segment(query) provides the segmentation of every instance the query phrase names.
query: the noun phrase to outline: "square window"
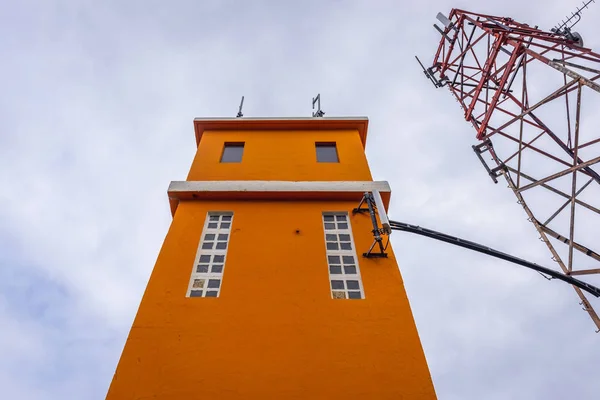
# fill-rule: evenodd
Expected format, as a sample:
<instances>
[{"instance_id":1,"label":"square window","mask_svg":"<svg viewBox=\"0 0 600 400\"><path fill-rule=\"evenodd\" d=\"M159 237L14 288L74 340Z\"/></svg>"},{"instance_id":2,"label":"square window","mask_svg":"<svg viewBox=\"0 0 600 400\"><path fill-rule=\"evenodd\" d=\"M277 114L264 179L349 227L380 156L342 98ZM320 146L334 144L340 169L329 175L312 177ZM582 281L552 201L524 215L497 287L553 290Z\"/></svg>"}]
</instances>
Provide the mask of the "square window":
<instances>
[{"instance_id":1,"label":"square window","mask_svg":"<svg viewBox=\"0 0 600 400\"><path fill-rule=\"evenodd\" d=\"M334 221L334 216L332 215L325 215L324 217L324 221L325 221L329 222Z\"/></svg>"},{"instance_id":2,"label":"square window","mask_svg":"<svg viewBox=\"0 0 600 400\"><path fill-rule=\"evenodd\" d=\"M354 266L344 266L344 270L345 274L356 274L357 272L356 267Z\"/></svg>"},{"instance_id":3,"label":"square window","mask_svg":"<svg viewBox=\"0 0 600 400\"><path fill-rule=\"evenodd\" d=\"M348 243L351 239L350 240L350 235L346 234L341 234L339 235L340 241L348 241Z\"/></svg>"},{"instance_id":4,"label":"square window","mask_svg":"<svg viewBox=\"0 0 600 400\"><path fill-rule=\"evenodd\" d=\"M346 223L338 223L338 229L348 229L348 224Z\"/></svg>"},{"instance_id":5,"label":"square window","mask_svg":"<svg viewBox=\"0 0 600 400\"><path fill-rule=\"evenodd\" d=\"M220 228L223 229L229 229L230 225L230 222L223 222L220 224Z\"/></svg>"},{"instance_id":6,"label":"square window","mask_svg":"<svg viewBox=\"0 0 600 400\"><path fill-rule=\"evenodd\" d=\"M220 280L218 279L209 279L208 284L208 288L219 288L220 286Z\"/></svg>"},{"instance_id":7,"label":"square window","mask_svg":"<svg viewBox=\"0 0 600 400\"><path fill-rule=\"evenodd\" d=\"M219 234L218 236L218 240L222 241L223 240L228 240L228 234Z\"/></svg>"},{"instance_id":8,"label":"square window","mask_svg":"<svg viewBox=\"0 0 600 400\"><path fill-rule=\"evenodd\" d=\"M203 279L194 279L192 287L195 288L203 288L205 283L205 280Z\"/></svg>"},{"instance_id":9,"label":"square window","mask_svg":"<svg viewBox=\"0 0 600 400\"><path fill-rule=\"evenodd\" d=\"M209 263L210 261L210 257L212 256L208 255L201 255L199 261L201 263Z\"/></svg>"},{"instance_id":10,"label":"square window","mask_svg":"<svg viewBox=\"0 0 600 400\"><path fill-rule=\"evenodd\" d=\"M335 223L325 223L324 225L326 230L329 229L335 229Z\"/></svg>"},{"instance_id":11,"label":"square window","mask_svg":"<svg viewBox=\"0 0 600 400\"><path fill-rule=\"evenodd\" d=\"M328 262L331 264L340 264L340 257L338 256L328 256Z\"/></svg>"},{"instance_id":12,"label":"square window","mask_svg":"<svg viewBox=\"0 0 600 400\"><path fill-rule=\"evenodd\" d=\"M204 240L209 241L211 241L215 239L215 234L206 234L204 238Z\"/></svg>"},{"instance_id":13,"label":"square window","mask_svg":"<svg viewBox=\"0 0 600 400\"><path fill-rule=\"evenodd\" d=\"M342 273L341 266L330 266L330 273L333 274L340 274Z\"/></svg>"},{"instance_id":14,"label":"square window","mask_svg":"<svg viewBox=\"0 0 600 400\"><path fill-rule=\"evenodd\" d=\"M350 280L346 281L347 288L350 290L350 289L354 289L358 290L359 288L359 282L356 280Z\"/></svg>"},{"instance_id":15,"label":"square window","mask_svg":"<svg viewBox=\"0 0 600 400\"><path fill-rule=\"evenodd\" d=\"M227 247L227 242L217 242L216 249L226 249Z\"/></svg>"},{"instance_id":16,"label":"square window","mask_svg":"<svg viewBox=\"0 0 600 400\"><path fill-rule=\"evenodd\" d=\"M232 217L231 215L223 215L222 217L222 221L231 221Z\"/></svg>"},{"instance_id":17,"label":"square window","mask_svg":"<svg viewBox=\"0 0 600 400\"><path fill-rule=\"evenodd\" d=\"M210 221L219 221L219 217L220 219L219 215L211 215L209 218Z\"/></svg>"},{"instance_id":18,"label":"square window","mask_svg":"<svg viewBox=\"0 0 600 400\"><path fill-rule=\"evenodd\" d=\"M351 299L362 299L360 291L349 291L348 293L348 297Z\"/></svg>"},{"instance_id":19,"label":"square window","mask_svg":"<svg viewBox=\"0 0 600 400\"><path fill-rule=\"evenodd\" d=\"M341 291L332 291L332 295L334 299L346 299L345 292Z\"/></svg>"},{"instance_id":20,"label":"square window","mask_svg":"<svg viewBox=\"0 0 600 400\"><path fill-rule=\"evenodd\" d=\"M205 297L217 297L218 291L206 291L206 293ZM359 295L360 297L360 292Z\"/></svg>"},{"instance_id":21,"label":"square window","mask_svg":"<svg viewBox=\"0 0 600 400\"><path fill-rule=\"evenodd\" d=\"M238 163L242 161L242 157L244 148L244 142L240 143L225 143L221 159L221 163Z\"/></svg>"},{"instance_id":22,"label":"square window","mask_svg":"<svg viewBox=\"0 0 600 400\"><path fill-rule=\"evenodd\" d=\"M202 245L202 249L212 249L213 247L213 242L204 242Z\"/></svg>"},{"instance_id":23,"label":"square window","mask_svg":"<svg viewBox=\"0 0 600 400\"><path fill-rule=\"evenodd\" d=\"M216 263L223 263L224 261L225 256L221 255L214 255L213 258L213 262Z\"/></svg>"},{"instance_id":24,"label":"square window","mask_svg":"<svg viewBox=\"0 0 600 400\"><path fill-rule=\"evenodd\" d=\"M338 163L339 161L336 147L336 143L316 143L316 150L317 162L321 162Z\"/></svg>"},{"instance_id":25,"label":"square window","mask_svg":"<svg viewBox=\"0 0 600 400\"><path fill-rule=\"evenodd\" d=\"M198 273L207 273L208 271L208 265L198 265L196 271Z\"/></svg>"},{"instance_id":26,"label":"square window","mask_svg":"<svg viewBox=\"0 0 600 400\"><path fill-rule=\"evenodd\" d=\"M346 221L346 215L336 215L336 220L339 221Z\"/></svg>"},{"instance_id":27,"label":"square window","mask_svg":"<svg viewBox=\"0 0 600 400\"><path fill-rule=\"evenodd\" d=\"M327 242L326 245L327 250L338 250L338 243L336 242Z\"/></svg>"},{"instance_id":28,"label":"square window","mask_svg":"<svg viewBox=\"0 0 600 400\"><path fill-rule=\"evenodd\" d=\"M337 235L333 234L326 234L326 241L337 241Z\"/></svg>"},{"instance_id":29,"label":"square window","mask_svg":"<svg viewBox=\"0 0 600 400\"><path fill-rule=\"evenodd\" d=\"M340 243L340 249L343 250L352 250L352 248L351 243L347 242L344 242Z\"/></svg>"},{"instance_id":30,"label":"square window","mask_svg":"<svg viewBox=\"0 0 600 400\"><path fill-rule=\"evenodd\" d=\"M209 229L217 229L218 227L218 223L209 223L208 226Z\"/></svg>"},{"instance_id":31,"label":"square window","mask_svg":"<svg viewBox=\"0 0 600 400\"><path fill-rule=\"evenodd\" d=\"M223 271L223 265L213 265L211 268L211 273L222 273Z\"/></svg>"},{"instance_id":32,"label":"square window","mask_svg":"<svg viewBox=\"0 0 600 400\"><path fill-rule=\"evenodd\" d=\"M192 290L190 293L190 297L202 297L203 291L201 290Z\"/></svg>"},{"instance_id":33,"label":"square window","mask_svg":"<svg viewBox=\"0 0 600 400\"><path fill-rule=\"evenodd\" d=\"M344 282L341 280L331 280L331 285L332 289L344 289Z\"/></svg>"},{"instance_id":34,"label":"square window","mask_svg":"<svg viewBox=\"0 0 600 400\"><path fill-rule=\"evenodd\" d=\"M342 256L343 262L345 264L354 264L354 257L352 256Z\"/></svg>"}]
</instances>

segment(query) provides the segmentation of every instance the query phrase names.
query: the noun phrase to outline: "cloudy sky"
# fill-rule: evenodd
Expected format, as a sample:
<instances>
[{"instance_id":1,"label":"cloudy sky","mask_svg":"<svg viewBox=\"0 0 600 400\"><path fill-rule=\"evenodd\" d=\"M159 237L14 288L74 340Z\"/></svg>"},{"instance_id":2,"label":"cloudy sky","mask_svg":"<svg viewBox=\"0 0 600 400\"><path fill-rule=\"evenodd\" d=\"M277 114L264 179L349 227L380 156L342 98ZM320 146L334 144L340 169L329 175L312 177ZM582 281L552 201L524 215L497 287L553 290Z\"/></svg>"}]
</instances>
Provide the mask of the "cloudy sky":
<instances>
[{"instance_id":1,"label":"cloudy sky","mask_svg":"<svg viewBox=\"0 0 600 400\"><path fill-rule=\"evenodd\" d=\"M193 117L235 116L241 94L246 96L245 116L311 116L310 99L320 92L326 116L369 116L370 124L367 152L375 179L388 180L393 187L392 218L459 235L551 267L548 252L508 188L492 183L471 150L475 135L447 90L435 90L422 74L412 55L431 62L440 36L432 27L438 10L448 14L452 7L507 16L549 29L579 2L573 1L508 1L489 3L470 1L252 1L24 1L6 3L0 12L0 118L0 397L11 399L103 399L170 220L166 191L169 181L185 179L194 151ZM393 241L438 395L442 399L596 399L599 391L600 339L570 286L545 280L537 273L424 238L394 232ZM594 4L577 27L590 47L600 48L600 5Z\"/></svg>"}]
</instances>

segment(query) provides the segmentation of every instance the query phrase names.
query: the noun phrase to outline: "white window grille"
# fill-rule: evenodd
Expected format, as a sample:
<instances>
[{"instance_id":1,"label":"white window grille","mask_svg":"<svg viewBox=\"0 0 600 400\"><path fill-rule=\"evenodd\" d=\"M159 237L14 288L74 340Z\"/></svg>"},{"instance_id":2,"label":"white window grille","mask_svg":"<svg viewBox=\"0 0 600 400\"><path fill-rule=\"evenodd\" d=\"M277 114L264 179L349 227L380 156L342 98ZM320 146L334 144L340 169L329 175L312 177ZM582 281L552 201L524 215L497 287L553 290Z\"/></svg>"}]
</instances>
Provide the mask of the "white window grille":
<instances>
[{"instance_id":1,"label":"white window grille","mask_svg":"<svg viewBox=\"0 0 600 400\"><path fill-rule=\"evenodd\" d=\"M218 297L221 289L224 269L231 228L233 213L229 212L209 212L206 219L198 249L187 293L187 297Z\"/></svg>"},{"instance_id":2,"label":"white window grille","mask_svg":"<svg viewBox=\"0 0 600 400\"><path fill-rule=\"evenodd\" d=\"M348 213L344 212L324 212L323 216L326 250L326 254L328 263L330 284L332 298L337 299L362 299L365 297L354 243L351 230L349 223Z\"/></svg>"}]
</instances>

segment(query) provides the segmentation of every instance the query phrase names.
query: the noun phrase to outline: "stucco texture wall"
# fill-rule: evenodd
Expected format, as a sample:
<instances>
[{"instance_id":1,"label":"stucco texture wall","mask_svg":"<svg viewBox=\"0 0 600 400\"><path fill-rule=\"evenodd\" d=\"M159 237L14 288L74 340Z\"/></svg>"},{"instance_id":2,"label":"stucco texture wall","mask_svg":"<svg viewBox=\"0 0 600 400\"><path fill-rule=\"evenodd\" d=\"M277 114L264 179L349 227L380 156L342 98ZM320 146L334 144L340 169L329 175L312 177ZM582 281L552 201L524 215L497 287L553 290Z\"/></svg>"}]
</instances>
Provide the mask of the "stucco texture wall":
<instances>
[{"instance_id":1,"label":"stucco texture wall","mask_svg":"<svg viewBox=\"0 0 600 400\"><path fill-rule=\"evenodd\" d=\"M179 205L153 271L108 394L108 399L326 399L435 399L435 393L395 257L390 244L387 259L365 259L360 256L372 243L371 225L367 215L352 215L351 210L357 204L348 202L185 201ZM335 300L331 297L321 215L323 211L349 211L365 294L365 300ZM207 211L232 211L234 215L220 298L187 298L186 292ZM221 172L204 170L196 163L197 171L192 171L189 176L219 179ZM361 176L369 180L368 167ZM257 170L247 172L248 179L255 174Z\"/></svg>"},{"instance_id":2,"label":"stucco texture wall","mask_svg":"<svg viewBox=\"0 0 600 400\"><path fill-rule=\"evenodd\" d=\"M293 181L314 180L350 180L355 181L372 180L358 131L246 131L214 132L208 131L203 134L187 179L196 181L211 180L289 180ZM336 142L340 163L316 163L315 142ZM243 158L241 163L220 163L224 142L245 142Z\"/></svg>"}]
</instances>

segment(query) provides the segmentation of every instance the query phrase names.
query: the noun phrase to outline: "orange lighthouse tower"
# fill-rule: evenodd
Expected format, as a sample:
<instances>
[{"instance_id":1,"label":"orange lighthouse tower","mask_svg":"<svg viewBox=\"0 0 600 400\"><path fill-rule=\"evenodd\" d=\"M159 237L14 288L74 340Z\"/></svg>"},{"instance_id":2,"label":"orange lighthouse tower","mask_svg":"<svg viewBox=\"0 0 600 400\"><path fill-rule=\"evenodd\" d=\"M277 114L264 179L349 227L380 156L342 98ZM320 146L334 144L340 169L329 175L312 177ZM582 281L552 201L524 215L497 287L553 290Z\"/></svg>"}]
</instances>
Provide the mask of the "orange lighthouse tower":
<instances>
[{"instance_id":1,"label":"orange lighthouse tower","mask_svg":"<svg viewBox=\"0 0 600 400\"><path fill-rule=\"evenodd\" d=\"M378 191L387 209L391 192L386 181L373 181L364 152L368 123L367 118L245 118L199 119L194 120L197 149L187 180L171 182L168 192L173 220L157 259L107 395L108 400L168 399L436 399L435 392L396 260L390 244L385 250L387 257L363 258L373 242L373 223L368 214L353 212L365 193Z\"/></svg>"}]
</instances>

